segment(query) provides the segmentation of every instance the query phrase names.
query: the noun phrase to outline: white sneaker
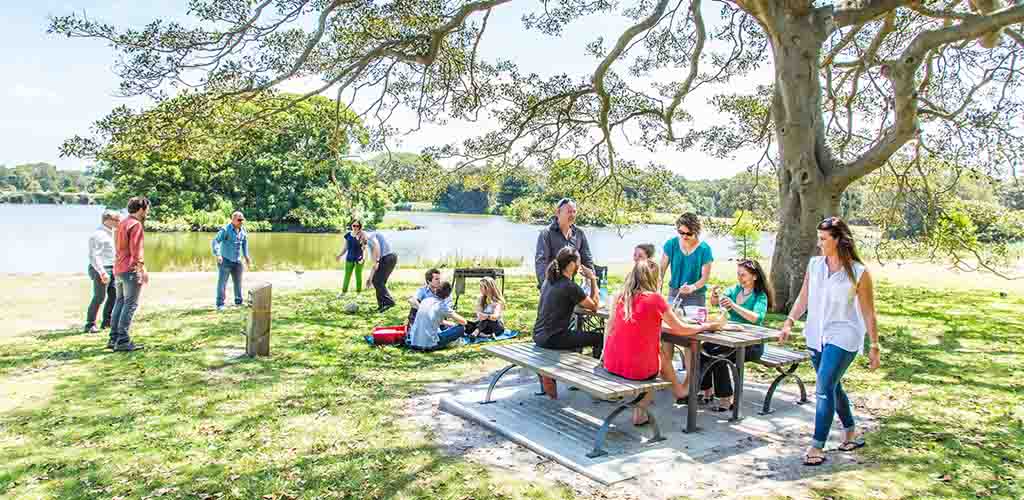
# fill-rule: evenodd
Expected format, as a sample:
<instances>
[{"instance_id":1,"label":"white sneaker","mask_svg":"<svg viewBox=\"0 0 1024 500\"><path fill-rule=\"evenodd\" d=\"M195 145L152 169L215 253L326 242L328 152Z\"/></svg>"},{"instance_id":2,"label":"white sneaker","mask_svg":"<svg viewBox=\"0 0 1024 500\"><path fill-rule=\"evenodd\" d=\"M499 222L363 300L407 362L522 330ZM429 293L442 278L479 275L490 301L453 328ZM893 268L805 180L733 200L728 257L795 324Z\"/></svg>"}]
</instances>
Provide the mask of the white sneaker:
<instances>
[{"instance_id":1,"label":"white sneaker","mask_svg":"<svg viewBox=\"0 0 1024 500\"><path fill-rule=\"evenodd\" d=\"M218 312L222 312L226 310L225 306L217 306L216 309Z\"/></svg>"}]
</instances>

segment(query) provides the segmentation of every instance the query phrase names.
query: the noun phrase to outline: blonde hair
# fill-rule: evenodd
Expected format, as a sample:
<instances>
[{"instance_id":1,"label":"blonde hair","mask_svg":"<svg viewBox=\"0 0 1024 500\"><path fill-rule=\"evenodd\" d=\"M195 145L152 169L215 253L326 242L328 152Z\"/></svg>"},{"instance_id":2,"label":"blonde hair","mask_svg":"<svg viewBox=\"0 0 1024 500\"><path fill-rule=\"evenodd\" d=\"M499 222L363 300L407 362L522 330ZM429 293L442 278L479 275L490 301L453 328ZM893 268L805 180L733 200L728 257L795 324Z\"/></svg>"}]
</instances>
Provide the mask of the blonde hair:
<instances>
[{"instance_id":1,"label":"blonde hair","mask_svg":"<svg viewBox=\"0 0 1024 500\"><path fill-rule=\"evenodd\" d=\"M483 277L480 281L480 285L482 292L479 301L479 307L481 311L489 304L492 303L504 304L504 299L502 293L498 288L494 279L489 277Z\"/></svg>"},{"instance_id":2,"label":"blonde hair","mask_svg":"<svg viewBox=\"0 0 1024 500\"><path fill-rule=\"evenodd\" d=\"M623 290L618 297L618 302L622 304L624 309L623 314L624 321L631 321L633 302L635 298L645 293L658 293L659 271L658 266L652 259L644 259L636 262L631 272L627 273L625 277Z\"/></svg>"}]
</instances>

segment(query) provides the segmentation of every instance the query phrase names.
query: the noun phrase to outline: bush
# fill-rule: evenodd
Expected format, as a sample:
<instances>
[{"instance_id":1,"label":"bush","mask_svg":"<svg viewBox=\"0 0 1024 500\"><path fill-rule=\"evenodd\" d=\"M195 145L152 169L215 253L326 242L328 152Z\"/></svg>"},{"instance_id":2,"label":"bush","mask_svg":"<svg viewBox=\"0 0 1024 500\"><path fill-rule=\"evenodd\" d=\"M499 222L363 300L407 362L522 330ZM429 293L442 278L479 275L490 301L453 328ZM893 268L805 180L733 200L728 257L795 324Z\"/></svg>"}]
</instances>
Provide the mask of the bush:
<instances>
[{"instance_id":1,"label":"bush","mask_svg":"<svg viewBox=\"0 0 1024 500\"><path fill-rule=\"evenodd\" d=\"M1004 243L1024 240L1024 211L1018 210L1010 210L995 203L972 200L959 200L953 204L951 211L965 215L969 219L975 228L975 233L979 242L986 243Z\"/></svg>"}]
</instances>

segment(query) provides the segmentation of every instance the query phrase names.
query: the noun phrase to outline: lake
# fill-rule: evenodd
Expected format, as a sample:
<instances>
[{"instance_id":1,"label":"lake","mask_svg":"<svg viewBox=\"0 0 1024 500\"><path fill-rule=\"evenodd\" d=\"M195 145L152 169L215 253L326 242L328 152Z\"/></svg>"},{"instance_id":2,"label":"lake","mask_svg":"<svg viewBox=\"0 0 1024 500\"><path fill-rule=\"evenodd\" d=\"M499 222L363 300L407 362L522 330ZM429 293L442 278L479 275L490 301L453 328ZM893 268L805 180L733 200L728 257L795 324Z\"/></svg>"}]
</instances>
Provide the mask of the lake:
<instances>
[{"instance_id":1,"label":"lake","mask_svg":"<svg viewBox=\"0 0 1024 500\"><path fill-rule=\"evenodd\" d=\"M1 273L85 272L87 268L87 239L98 224L104 207L79 205L22 205L0 204L0 269ZM503 217L423 212L393 212L386 217L400 217L425 228L412 231L382 231L398 254L401 267L453 257L501 257L532 262L539 226L511 222ZM340 234L276 233L251 233L250 252L256 270L313 269L337 268L334 258L344 242ZM213 233L148 233L146 237L146 261L150 272L211 270L216 266L210 250ZM667 239L676 235L671 225L640 225L618 230L611 228L585 228L595 261L603 265L630 261L634 245L641 243L654 243L659 250ZM707 237L716 259L734 257L731 237ZM774 234L764 233L759 244L762 255L770 255L774 245Z\"/></svg>"}]
</instances>

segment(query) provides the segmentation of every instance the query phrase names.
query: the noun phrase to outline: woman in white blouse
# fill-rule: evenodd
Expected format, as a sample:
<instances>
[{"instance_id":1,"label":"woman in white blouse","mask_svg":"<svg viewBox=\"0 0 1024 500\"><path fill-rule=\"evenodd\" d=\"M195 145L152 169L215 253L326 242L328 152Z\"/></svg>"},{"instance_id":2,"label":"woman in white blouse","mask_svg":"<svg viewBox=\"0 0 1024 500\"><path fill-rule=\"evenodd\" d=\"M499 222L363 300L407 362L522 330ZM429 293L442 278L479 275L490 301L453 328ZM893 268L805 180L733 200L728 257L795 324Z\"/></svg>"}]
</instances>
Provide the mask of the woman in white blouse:
<instances>
[{"instance_id":1,"label":"woman in white blouse","mask_svg":"<svg viewBox=\"0 0 1024 500\"><path fill-rule=\"evenodd\" d=\"M822 256L810 258L801 291L783 326L781 341L788 339L795 320L808 312L804 332L817 377L816 388L817 403L814 436L804 458L804 465L816 466L826 462L823 450L832 425L833 414L837 414L843 426L843 442L837 450L848 452L864 446L864 439L857 435L849 401L841 383L843 376L857 354L863 351L865 332L871 338L871 345L869 353L870 369L875 370L880 364L880 352L871 276L857 254L851 232L847 224L838 217L828 217L818 225L818 243Z\"/></svg>"}]
</instances>

